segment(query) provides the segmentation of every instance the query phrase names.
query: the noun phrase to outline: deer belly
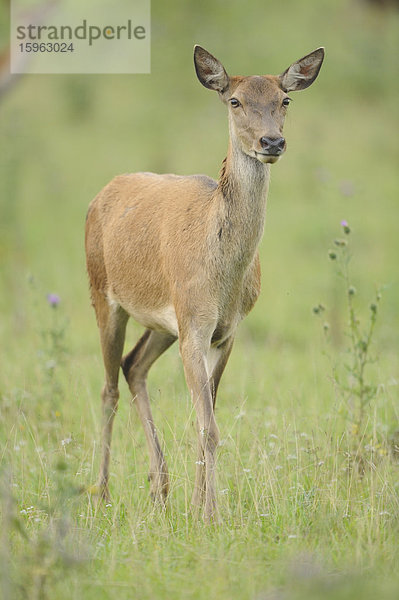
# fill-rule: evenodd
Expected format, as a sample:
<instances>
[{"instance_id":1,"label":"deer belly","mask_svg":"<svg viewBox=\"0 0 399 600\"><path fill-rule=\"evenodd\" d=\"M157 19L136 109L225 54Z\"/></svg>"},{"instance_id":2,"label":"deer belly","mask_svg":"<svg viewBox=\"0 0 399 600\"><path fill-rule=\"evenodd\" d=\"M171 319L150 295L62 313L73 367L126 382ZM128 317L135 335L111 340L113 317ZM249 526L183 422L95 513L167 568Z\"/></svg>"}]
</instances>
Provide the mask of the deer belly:
<instances>
[{"instance_id":1,"label":"deer belly","mask_svg":"<svg viewBox=\"0 0 399 600\"><path fill-rule=\"evenodd\" d=\"M178 328L176 314L173 306L168 306L154 310L139 309L135 308L128 313L138 322L147 328L168 332L178 337Z\"/></svg>"},{"instance_id":2,"label":"deer belly","mask_svg":"<svg viewBox=\"0 0 399 600\"><path fill-rule=\"evenodd\" d=\"M173 305L168 305L158 308L147 308L138 306L133 304L129 304L129 302L117 301L108 295L108 301L110 305L115 304L120 306L137 322L147 328L155 330L169 333L177 337L178 335L178 327L176 315Z\"/></svg>"}]
</instances>

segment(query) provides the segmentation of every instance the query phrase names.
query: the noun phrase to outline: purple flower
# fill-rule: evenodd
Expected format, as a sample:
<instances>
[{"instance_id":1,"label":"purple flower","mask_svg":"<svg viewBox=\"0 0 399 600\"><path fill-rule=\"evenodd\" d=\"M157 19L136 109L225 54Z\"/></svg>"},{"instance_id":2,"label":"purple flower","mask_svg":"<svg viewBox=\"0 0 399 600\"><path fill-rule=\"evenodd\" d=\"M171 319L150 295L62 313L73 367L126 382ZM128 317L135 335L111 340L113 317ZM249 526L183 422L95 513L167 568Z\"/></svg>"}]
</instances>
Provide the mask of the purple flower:
<instances>
[{"instance_id":1,"label":"purple flower","mask_svg":"<svg viewBox=\"0 0 399 600\"><path fill-rule=\"evenodd\" d=\"M345 234L349 235L351 231L351 230L347 221L346 220L342 220L341 223L341 227L342 225Z\"/></svg>"},{"instance_id":2,"label":"purple flower","mask_svg":"<svg viewBox=\"0 0 399 600\"><path fill-rule=\"evenodd\" d=\"M60 302L60 298L57 294L49 293L46 297L48 302L50 306L55 308L56 307L58 306Z\"/></svg>"}]
</instances>

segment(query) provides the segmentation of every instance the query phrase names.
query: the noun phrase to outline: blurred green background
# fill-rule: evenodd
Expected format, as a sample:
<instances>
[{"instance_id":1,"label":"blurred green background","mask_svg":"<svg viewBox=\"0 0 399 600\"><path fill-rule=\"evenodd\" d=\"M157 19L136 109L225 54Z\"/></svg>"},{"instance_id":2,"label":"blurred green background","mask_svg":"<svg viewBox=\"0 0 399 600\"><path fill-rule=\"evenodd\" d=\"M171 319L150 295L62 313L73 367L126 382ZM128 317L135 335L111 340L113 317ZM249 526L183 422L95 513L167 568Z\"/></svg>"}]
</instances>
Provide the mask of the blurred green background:
<instances>
[{"instance_id":1,"label":"blurred green background","mask_svg":"<svg viewBox=\"0 0 399 600\"><path fill-rule=\"evenodd\" d=\"M22 75L0 100L0 416L1 466L12 465L15 505L23 512L30 541L18 543L15 551L24 566L26 544L36 556L44 519L40 511L36 524L32 511L59 486L54 460L63 457L73 484L87 486L96 478L103 371L94 314L90 306L84 255L84 220L89 202L115 174L138 171L205 173L216 178L228 145L226 109L215 94L199 85L191 58L197 42L220 59L229 74L276 74L320 45L326 47L326 60L313 87L293 95L285 125L288 152L272 170L265 235L261 245L262 294L254 310L242 324L221 386L217 408L220 430L227 441L220 453L220 489L232 494L224 496L227 526L214 536L198 528L185 518L195 462L193 419L176 346L157 363L150 376L155 418L168 449L172 479L172 520L159 523L142 497L147 497L147 454L141 429L124 387L115 429L111 482L115 513L98 521L81 507L71 520L87 515L80 532L89 533L90 556L95 556L81 597L88 598L93 581L113 580L114 588L94 589L93 598L131 598L120 582L128 582L141 598L172 597L210 598L215 584L221 598L267 598L254 593L281 584L281 564L288 568L287 580L297 581L288 566L305 547L339 569L354 568L355 581L337 580L338 592L318 580L269 598L370 598L388 588L396 598L397 574L398 493L397 456L385 449L398 428L399 237L398 233L399 149L399 14L394 3L353 0L170 1L152 0L152 70L150 75ZM364 324L376 286L384 288L375 336L376 363L369 372L379 391L368 415L368 435L380 440L385 463L354 483L342 466L348 423L336 411L339 394L332 384L320 326L311 309L322 301L331 327L333 350L338 355L347 347L345 291L327 254L333 239L342 235L341 220L351 224L353 286L357 288L356 305ZM0 22L3 48L7 48L8 16L3 2ZM55 311L47 305L46 294L57 293L62 301ZM71 598L67 582L64 589L54 587L50 598ZM129 345L140 335L140 327L129 325ZM269 464L258 458L275 443ZM368 570L375 585L356 576ZM291 459L294 452L303 457L303 467ZM74 579L76 599L83 580ZM33 557L26 578L36 570ZM364 453L369 436L359 442ZM322 476L316 465L326 464Z\"/></svg>"},{"instance_id":2,"label":"blurred green background","mask_svg":"<svg viewBox=\"0 0 399 600\"><path fill-rule=\"evenodd\" d=\"M263 296L250 319L261 321L265 344L276 338L305 345L312 302L326 297L329 277L325 249L341 220L348 220L358 236L358 253L355 258L360 285L389 284L384 301L386 335L391 341L398 324L398 169L398 14L391 10L379 10L360 0L330 0L276 3L266 0L250 2L185 2L176 0L172 3L152 2L152 70L151 75L111 76L23 76L1 100L0 224L1 309L16 327L24 310L25 274L34 274L46 289L59 292L77 331L85 330L84 344L96 337L88 300L83 250L83 228L88 201L116 174L144 170L185 174L201 172L216 177L227 147L227 122L224 108L215 94L203 88L196 79L192 57L193 44L198 42L215 54L231 74L279 73L292 62L320 45L326 46L326 59L319 80L307 91L295 94L285 127L289 152L272 171L266 232L262 246Z\"/></svg>"}]
</instances>

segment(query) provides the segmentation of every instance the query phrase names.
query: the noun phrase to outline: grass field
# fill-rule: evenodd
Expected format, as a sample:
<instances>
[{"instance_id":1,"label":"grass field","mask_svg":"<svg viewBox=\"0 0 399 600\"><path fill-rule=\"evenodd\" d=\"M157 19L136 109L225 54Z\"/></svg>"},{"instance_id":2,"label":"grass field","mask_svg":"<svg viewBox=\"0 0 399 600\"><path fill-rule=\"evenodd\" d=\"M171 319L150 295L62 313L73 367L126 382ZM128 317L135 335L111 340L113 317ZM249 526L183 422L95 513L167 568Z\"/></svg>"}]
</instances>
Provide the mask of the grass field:
<instances>
[{"instance_id":1,"label":"grass field","mask_svg":"<svg viewBox=\"0 0 399 600\"><path fill-rule=\"evenodd\" d=\"M26 76L2 99L0 123L0 305L1 366L0 371L0 597L6 599L152 599L161 598L270 600L399 598L399 419L398 136L398 13L353 0L228 2L152 1L152 74L144 76ZM320 45L326 46L326 60L317 82L308 90L295 95L285 127L288 153L272 170L266 229L261 248L263 287L257 306L242 324L219 391L217 415L222 441L218 457L218 487L223 525L208 528L190 512L196 455L194 417L176 346L161 358L150 373L152 407L169 465L172 486L168 510L159 512L148 497L146 442L126 386L121 382L120 408L115 421L110 484L113 503L94 510L89 493L99 467L100 401L103 373L95 318L90 306L83 250L84 219L89 201L115 174L142 170L217 175L227 147L227 122L223 105L197 82L192 62L193 43L199 43L218 57L232 74L276 73ZM364 332L376 315L361 394L357 377L364 333L352 344L348 298ZM336 238L348 241L351 257L349 282L338 275L339 264L327 258ZM131 323L127 341L132 346L142 330ZM47 293L59 294L60 304L54 308L47 300ZM347 236L339 223L347 220L352 232ZM381 289L381 299L374 311L376 289ZM319 316L312 311L321 303L326 308ZM348 296L348 282L357 292Z\"/></svg>"}]
</instances>

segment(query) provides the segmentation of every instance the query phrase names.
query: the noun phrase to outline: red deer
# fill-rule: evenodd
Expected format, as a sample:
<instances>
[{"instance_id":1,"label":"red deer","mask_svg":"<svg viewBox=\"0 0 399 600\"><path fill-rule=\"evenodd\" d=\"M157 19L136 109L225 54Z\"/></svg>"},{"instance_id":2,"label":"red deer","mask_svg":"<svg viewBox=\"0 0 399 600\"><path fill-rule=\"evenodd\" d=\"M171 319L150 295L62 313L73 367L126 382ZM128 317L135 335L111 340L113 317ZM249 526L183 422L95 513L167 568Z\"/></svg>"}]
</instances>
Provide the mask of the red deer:
<instances>
[{"instance_id":1,"label":"red deer","mask_svg":"<svg viewBox=\"0 0 399 600\"><path fill-rule=\"evenodd\" d=\"M263 235L270 166L278 161L286 149L283 126L290 99L289 92L305 89L316 79L324 59L324 48L319 48L293 64L279 76L229 76L221 63L201 46L194 46L194 62L198 79L206 87L217 92L228 111L230 139L218 182L204 175L182 176L142 172L115 177L91 202L86 221L86 253L92 300L99 327L105 371L105 383L102 393L103 417L102 442L102 459L99 478L99 494L107 500L112 427L118 404L118 375L121 366L143 426L150 454L149 478L151 495L156 501L165 502L169 486L168 471L153 419L146 384L148 371L157 358L178 339L185 376L196 413L198 436L198 448L193 505L204 505L204 519L211 522L218 519L215 483L216 451L219 441L219 433L215 418L216 392L232 348L237 326L253 307L260 292L260 270L258 246ZM126 326L129 316L145 327L145 332L131 351L122 358Z\"/></svg>"}]
</instances>

